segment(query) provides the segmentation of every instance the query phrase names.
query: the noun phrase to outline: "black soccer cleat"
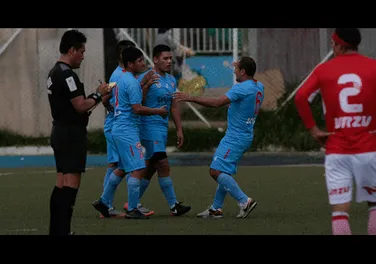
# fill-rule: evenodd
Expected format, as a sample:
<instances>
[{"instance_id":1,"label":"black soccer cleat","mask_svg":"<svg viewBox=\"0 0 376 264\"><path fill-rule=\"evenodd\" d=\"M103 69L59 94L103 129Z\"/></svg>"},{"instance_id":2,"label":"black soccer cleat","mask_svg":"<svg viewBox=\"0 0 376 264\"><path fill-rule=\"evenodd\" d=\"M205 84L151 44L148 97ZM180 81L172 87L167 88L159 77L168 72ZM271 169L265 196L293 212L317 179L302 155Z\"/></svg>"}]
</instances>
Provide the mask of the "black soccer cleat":
<instances>
[{"instance_id":1,"label":"black soccer cleat","mask_svg":"<svg viewBox=\"0 0 376 264\"><path fill-rule=\"evenodd\" d=\"M191 210L191 206L183 206L181 202L177 202L174 207L170 209L170 215L173 216L180 216L185 214Z\"/></svg>"},{"instance_id":2,"label":"black soccer cleat","mask_svg":"<svg viewBox=\"0 0 376 264\"><path fill-rule=\"evenodd\" d=\"M126 209L125 214L124 218L125 217L127 219L149 219L149 217L144 215L145 214L141 213L137 208L131 211L127 211Z\"/></svg>"},{"instance_id":3,"label":"black soccer cleat","mask_svg":"<svg viewBox=\"0 0 376 264\"><path fill-rule=\"evenodd\" d=\"M112 217L110 215L108 206L107 206L103 203L101 199L97 199L99 200L94 201L92 204L93 207L102 214L104 218L108 218Z\"/></svg>"}]
</instances>

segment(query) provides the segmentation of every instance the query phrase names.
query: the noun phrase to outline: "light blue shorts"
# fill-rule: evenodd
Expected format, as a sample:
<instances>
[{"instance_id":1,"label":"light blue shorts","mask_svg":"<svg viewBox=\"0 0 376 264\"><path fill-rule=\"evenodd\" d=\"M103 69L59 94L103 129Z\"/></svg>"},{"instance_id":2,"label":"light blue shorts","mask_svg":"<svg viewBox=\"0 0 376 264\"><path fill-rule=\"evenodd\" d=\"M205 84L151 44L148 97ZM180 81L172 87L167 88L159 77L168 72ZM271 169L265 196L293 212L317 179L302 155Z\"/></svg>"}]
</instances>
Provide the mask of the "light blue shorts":
<instances>
[{"instance_id":1,"label":"light blue shorts","mask_svg":"<svg viewBox=\"0 0 376 264\"><path fill-rule=\"evenodd\" d=\"M242 144L233 142L237 142L225 136L220 142L220 143L214 154L212 162L210 168L232 175L237 173L237 167L244 153L251 147L252 141L245 142Z\"/></svg>"}]
</instances>

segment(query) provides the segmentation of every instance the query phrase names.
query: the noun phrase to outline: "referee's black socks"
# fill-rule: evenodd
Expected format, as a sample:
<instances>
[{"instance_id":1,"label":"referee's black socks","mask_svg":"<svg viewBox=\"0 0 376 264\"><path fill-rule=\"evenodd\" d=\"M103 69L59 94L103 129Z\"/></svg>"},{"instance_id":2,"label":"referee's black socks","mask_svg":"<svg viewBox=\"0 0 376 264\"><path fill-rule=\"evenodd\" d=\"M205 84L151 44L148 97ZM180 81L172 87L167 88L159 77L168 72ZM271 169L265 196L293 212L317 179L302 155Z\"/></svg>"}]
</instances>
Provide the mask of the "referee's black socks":
<instances>
[{"instance_id":1,"label":"referee's black socks","mask_svg":"<svg viewBox=\"0 0 376 264\"><path fill-rule=\"evenodd\" d=\"M59 188L55 186L55 187L51 196L50 209L50 235L67 235L70 233L72 214L73 216L73 207L74 207L78 191L79 190L70 187L64 186L63 188Z\"/></svg>"},{"instance_id":2,"label":"referee's black socks","mask_svg":"<svg viewBox=\"0 0 376 264\"><path fill-rule=\"evenodd\" d=\"M55 185L50 198L50 218L49 235L58 235L61 205L63 200L63 189L58 187Z\"/></svg>"},{"instance_id":3,"label":"referee's black socks","mask_svg":"<svg viewBox=\"0 0 376 264\"><path fill-rule=\"evenodd\" d=\"M75 204L76 199L78 190L70 187L65 186L63 187L64 197L64 205L62 213L63 213L61 221L62 221L61 226L61 230L62 234L67 235L70 233L71 225L71 221L73 213L73 208Z\"/></svg>"}]
</instances>

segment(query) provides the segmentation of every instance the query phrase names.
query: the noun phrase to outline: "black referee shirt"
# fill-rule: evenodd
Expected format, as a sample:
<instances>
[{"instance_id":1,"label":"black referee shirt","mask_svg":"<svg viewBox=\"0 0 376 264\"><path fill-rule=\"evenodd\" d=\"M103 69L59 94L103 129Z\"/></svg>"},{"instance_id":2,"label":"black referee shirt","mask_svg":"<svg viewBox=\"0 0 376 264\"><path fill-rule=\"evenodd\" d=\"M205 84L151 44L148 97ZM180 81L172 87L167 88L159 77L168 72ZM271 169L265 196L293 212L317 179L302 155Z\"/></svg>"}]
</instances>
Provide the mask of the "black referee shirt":
<instances>
[{"instance_id":1,"label":"black referee shirt","mask_svg":"<svg viewBox=\"0 0 376 264\"><path fill-rule=\"evenodd\" d=\"M68 64L61 62L57 62L49 72L47 82L48 96L53 120L53 124L62 124L83 126L87 126L88 122L88 113L78 113L75 109L70 100L78 96L82 96L86 97L83 83L79 79L77 75Z\"/></svg>"}]
</instances>

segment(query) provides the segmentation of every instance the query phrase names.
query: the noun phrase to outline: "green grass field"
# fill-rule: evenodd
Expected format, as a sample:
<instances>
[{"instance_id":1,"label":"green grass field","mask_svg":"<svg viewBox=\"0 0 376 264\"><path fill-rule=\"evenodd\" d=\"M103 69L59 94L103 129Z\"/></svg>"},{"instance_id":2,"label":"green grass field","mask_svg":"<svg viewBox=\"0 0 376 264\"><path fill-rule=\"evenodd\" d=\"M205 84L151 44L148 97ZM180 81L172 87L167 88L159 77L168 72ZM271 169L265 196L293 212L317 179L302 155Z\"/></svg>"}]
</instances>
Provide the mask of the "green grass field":
<instances>
[{"instance_id":1,"label":"green grass field","mask_svg":"<svg viewBox=\"0 0 376 264\"><path fill-rule=\"evenodd\" d=\"M258 205L247 219L236 219L238 208L234 199L228 195L225 201L223 219L200 219L195 216L212 203L216 185L208 174L208 167L173 167L171 173L178 199L192 206L192 210L186 215L181 217L170 217L168 206L159 188L157 177L153 179L142 200L144 205L155 210L156 214L148 220L108 219L100 219L98 213L92 208L91 203L100 196L105 168L97 168L89 169L83 177L81 188L78 195L72 223L72 231L76 231L76 235L124 235L128 234L155 235L329 235L331 231L330 210L327 200L323 167L240 167L236 178L239 184L245 192L258 201ZM49 211L49 199L55 180L55 174L52 167L38 169L0 169L0 198L1 204L0 235L36 235L48 233ZM366 204L353 204L350 220L354 234L366 234L367 218L367 209ZM115 206L120 209L126 200L127 191L125 183L122 182L115 197Z\"/></svg>"}]
</instances>

